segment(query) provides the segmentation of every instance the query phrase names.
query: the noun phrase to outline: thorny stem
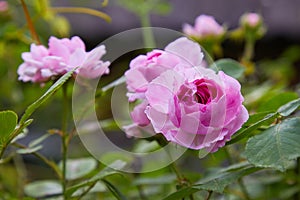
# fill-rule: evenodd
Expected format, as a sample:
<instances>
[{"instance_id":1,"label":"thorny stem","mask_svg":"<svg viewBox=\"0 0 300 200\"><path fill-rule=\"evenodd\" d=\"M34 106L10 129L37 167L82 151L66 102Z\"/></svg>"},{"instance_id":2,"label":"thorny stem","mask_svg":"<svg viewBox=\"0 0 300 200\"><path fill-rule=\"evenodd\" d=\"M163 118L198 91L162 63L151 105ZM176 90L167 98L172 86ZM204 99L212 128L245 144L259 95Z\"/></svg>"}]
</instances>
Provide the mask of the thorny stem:
<instances>
[{"instance_id":1,"label":"thorny stem","mask_svg":"<svg viewBox=\"0 0 300 200\"><path fill-rule=\"evenodd\" d=\"M141 185L138 185L137 187L139 194L139 195L141 199L142 200L147 200L147 198L143 191L143 189Z\"/></svg>"},{"instance_id":2,"label":"thorny stem","mask_svg":"<svg viewBox=\"0 0 300 200\"><path fill-rule=\"evenodd\" d=\"M296 185L297 183L299 188L300 186L300 158L297 158L295 172L297 178L296 181ZM294 193L294 198L295 200L299 200L300 196L300 192L298 191L295 195Z\"/></svg>"},{"instance_id":3,"label":"thorny stem","mask_svg":"<svg viewBox=\"0 0 300 200\"><path fill-rule=\"evenodd\" d=\"M32 38L34 39L32 40L35 40L37 44L41 44L41 43L35 29L32 21L27 7L24 1L25 0L21 0L21 2L25 15L29 30L30 30Z\"/></svg>"},{"instance_id":4,"label":"thorny stem","mask_svg":"<svg viewBox=\"0 0 300 200\"><path fill-rule=\"evenodd\" d=\"M41 160L51 168L55 172L59 179L62 176L61 173L58 168L57 168L55 163L49 160L41 154L37 152L33 152L32 155L33 155ZM14 142L13 145L17 147L22 149L26 149L27 147L21 144Z\"/></svg>"},{"instance_id":5,"label":"thorny stem","mask_svg":"<svg viewBox=\"0 0 300 200\"><path fill-rule=\"evenodd\" d=\"M252 57L253 57L254 49L254 44L255 44L253 39L249 38L246 38L245 45L244 53L243 56L242 60L247 61L251 61Z\"/></svg>"},{"instance_id":6,"label":"thorny stem","mask_svg":"<svg viewBox=\"0 0 300 200\"><path fill-rule=\"evenodd\" d=\"M68 102L67 87L68 85L66 84L68 83L64 84L62 89L63 93L63 109L62 128L62 168L62 177L61 181L62 183L63 193L64 199L67 199L66 190L67 185L66 174L66 164L67 158L68 140L67 128L68 112Z\"/></svg>"},{"instance_id":7,"label":"thorny stem","mask_svg":"<svg viewBox=\"0 0 300 200\"><path fill-rule=\"evenodd\" d=\"M209 192L207 197L206 200L210 200L211 196L212 198L213 191L207 191Z\"/></svg>"},{"instance_id":8,"label":"thorny stem","mask_svg":"<svg viewBox=\"0 0 300 200\"><path fill-rule=\"evenodd\" d=\"M184 179L183 176L178 169L175 163L176 162L172 162L170 166L172 170L173 170L177 177L177 178L180 182Z\"/></svg>"},{"instance_id":9,"label":"thorny stem","mask_svg":"<svg viewBox=\"0 0 300 200\"><path fill-rule=\"evenodd\" d=\"M183 186L188 184L188 185L190 184L188 180L182 175L176 165L175 161L173 162L172 162L170 166L171 166L171 167L175 173L179 182L179 187ZM190 200L194 200L193 194L192 194L189 196Z\"/></svg>"},{"instance_id":10,"label":"thorny stem","mask_svg":"<svg viewBox=\"0 0 300 200\"><path fill-rule=\"evenodd\" d=\"M89 186L77 199L78 200L82 199L91 189L95 186L97 182L95 182Z\"/></svg>"},{"instance_id":11,"label":"thorny stem","mask_svg":"<svg viewBox=\"0 0 300 200\"><path fill-rule=\"evenodd\" d=\"M25 167L26 168L21 156L19 155L18 155L13 158L15 164L18 177L18 197L19 199L23 199L24 193L23 195L23 190L25 183L26 178L27 174L26 176L26 171Z\"/></svg>"},{"instance_id":12,"label":"thorny stem","mask_svg":"<svg viewBox=\"0 0 300 200\"><path fill-rule=\"evenodd\" d=\"M242 191L243 195L244 196L246 200L250 200L251 199L245 186L242 178L241 177L238 181L238 185L239 185ZM232 158L228 150L228 147L225 147L224 149L228 160L230 164L233 164L234 163Z\"/></svg>"}]
</instances>

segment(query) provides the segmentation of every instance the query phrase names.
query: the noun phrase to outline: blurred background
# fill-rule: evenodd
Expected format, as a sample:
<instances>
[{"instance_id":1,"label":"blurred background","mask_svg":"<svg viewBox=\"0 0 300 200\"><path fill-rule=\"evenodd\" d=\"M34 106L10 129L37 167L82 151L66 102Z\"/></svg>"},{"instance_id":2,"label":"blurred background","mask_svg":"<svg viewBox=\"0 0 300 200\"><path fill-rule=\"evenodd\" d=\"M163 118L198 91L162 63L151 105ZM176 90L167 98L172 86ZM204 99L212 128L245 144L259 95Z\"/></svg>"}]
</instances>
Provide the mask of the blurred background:
<instances>
[{"instance_id":1,"label":"blurred background","mask_svg":"<svg viewBox=\"0 0 300 200\"><path fill-rule=\"evenodd\" d=\"M170 7L165 9L165 13L161 14L151 14L151 26L168 28L180 31L182 30L182 24L186 23L193 24L195 18L201 14L213 15L220 24L225 24L229 29L237 27L239 23L239 19L241 15L247 12L256 12L262 15L268 30L267 34L261 42L265 42L269 46L261 46L271 51L275 49L280 49L291 43L299 43L300 37L300 5L299 1L295 0L284 1L280 0L232 0L228 1L218 0L169 0ZM88 0L84 1L78 0L51 0L52 6L81 6L95 8L100 10L106 13L112 17L112 22L108 23L96 17L88 15L68 14L63 14L70 22L73 35L79 35L84 38L87 42L94 44L94 42L100 42L104 39L114 34L130 29L140 27L141 25L137 16L120 5L120 1L113 0L109 1L109 6L101 8L101 0ZM270 45L274 48L269 48Z\"/></svg>"},{"instance_id":2,"label":"blurred background","mask_svg":"<svg viewBox=\"0 0 300 200\"><path fill-rule=\"evenodd\" d=\"M232 0L228 1L220 0L161 0L157 5L153 3L153 8L150 13L150 21L148 25L182 31L182 24L187 23L193 25L196 17L202 14L212 15L218 23L222 24L229 30L239 27L239 21L242 14L249 12L257 12L262 16L267 30L266 35L256 42L254 58L259 76L245 79L250 82L254 80L254 87L268 79L274 82L276 87L285 88L283 87L295 88L299 82L300 72L300 2L296 0L283 1L279 0ZM144 25L139 17L145 5L143 0L128 1L124 0L111 0L107 1L93 0L43 0L39 1L33 0L25 1L42 44L47 45L49 36L63 37L80 36L86 44L87 50L91 50L108 37L126 30L140 27ZM42 87L37 84L17 82L17 68L22 62L21 56L22 52L28 51L32 40L26 24L26 19L20 1L10 0L7 8L0 11L0 87L0 110L12 109L21 116L27 106L41 96L52 83L48 83ZM53 99L34 114L35 121L30 127L30 131L34 133L27 138L27 142L50 129L59 128L61 107L60 92ZM126 55L120 60L112 63L110 75L103 78L101 82L104 85L121 76L127 70L130 60L142 52L136 52L130 55ZM230 40L225 40L222 44L224 57L239 59L243 50L243 43ZM77 12L71 13L62 8L77 7L88 8L103 12L112 18L110 22L90 14ZM111 114L109 108L101 108L99 116L103 119L109 118ZM50 147L58 144L58 138L51 137L46 145ZM60 148L51 148L51 154L56 160L60 152ZM110 103L108 98L98 100L104 103ZM42 151L49 153L46 146Z\"/></svg>"},{"instance_id":3,"label":"blurred background","mask_svg":"<svg viewBox=\"0 0 300 200\"><path fill-rule=\"evenodd\" d=\"M195 18L201 14L212 15L218 23L223 24L229 31L239 27L240 16L248 12L257 12L262 16L267 30L266 35L256 43L253 61L257 61L257 73L266 74L266 76L260 75L258 79L262 82L271 78L276 83L295 88L299 82L300 72L300 46L300 2L296 0L283 1L279 0L232 0L228 1L220 0L161 0L159 4L153 3L153 8L150 12L148 25L172 29L180 32L184 23L194 24ZM70 37L76 35L81 37L86 44L88 50L96 47L99 43L113 35L129 29L138 28L144 25L139 16L143 9L145 10L143 0L128 1L124 0L111 0L107 1L95 0L43 0L39 1L29 0L25 1L42 44L47 45L48 38L52 35L59 37ZM21 3L14 0L8 0L8 8L0 11L0 81L1 87L0 106L1 110L11 109L22 115L26 107L36 100L53 83L48 83L42 87L37 84L17 82L17 68L22 62L21 56L22 52L28 51L32 40L26 24L26 20ZM61 96L59 92L54 98L35 113L33 117L35 121L30 127L30 136L24 142L26 143L51 129L59 128L60 124ZM127 70L130 60L142 52L137 52L123 56L120 60L111 63L111 74L101 79L101 84L104 85L121 76ZM243 42L238 42L226 39L222 44L224 57L239 59L243 50ZM110 22L90 14L77 12L71 13L62 8L77 7L88 8L103 12L112 18ZM60 148L51 148L51 152L48 147L57 146L59 138L51 137L43 150L47 154L52 155L54 159L59 159ZM112 116L108 107L99 109L99 115L102 120ZM120 137L126 138L125 134L116 134L115 142L120 141ZM101 103L106 104L110 102L109 98L99 99ZM251 78L245 81L254 81Z\"/></svg>"}]
</instances>

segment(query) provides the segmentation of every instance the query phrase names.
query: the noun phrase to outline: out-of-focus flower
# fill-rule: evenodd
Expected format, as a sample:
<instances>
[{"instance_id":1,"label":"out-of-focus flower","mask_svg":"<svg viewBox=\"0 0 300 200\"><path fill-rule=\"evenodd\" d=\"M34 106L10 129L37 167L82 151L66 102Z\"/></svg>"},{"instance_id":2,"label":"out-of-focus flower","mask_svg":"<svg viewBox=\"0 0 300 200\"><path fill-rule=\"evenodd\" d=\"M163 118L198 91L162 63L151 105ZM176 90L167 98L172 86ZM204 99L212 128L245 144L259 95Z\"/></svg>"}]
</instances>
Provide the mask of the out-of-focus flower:
<instances>
[{"instance_id":1,"label":"out-of-focus flower","mask_svg":"<svg viewBox=\"0 0 300 200\"><path fill-rule=\"evenodd\" d=\"M0 1L0 12L4 12L8 10L8 5L7 1Z\"/></svg>"},{"instance_id":2,"label":"out-of-focus flower","mask_svg":"<svg viewBox=\"0 0 300 200\"><path fill-rule=\"evenodd\" d=\"M141 55L137 57L130 62L130 68L125 74L126 79L127 87L129 91L128 95L130 101L134 101L138 98L143 98L145 93L147 89L148 84L162 73L168 69L197 66L201 65L203 54L198 44L184 37L182 37L169 44L164 50L154 50L150 52L146 55Z\"/></svg>"},{"instance_id":3,"label":"out-of-focus flower","mask_svg":"<svg viewBox=\"0 0 300 200\"><path fill-rule=\"evenodd\" d=\"M106 53L104 45L97 47L90 52L86 52L84 43L79 37L75 36L70 39L65 38L61 39L58 39L54 37L50 37L49 42L49 46L48 50L45 46L32 44L31 47L30 52L25 52L21 55L24 61L19 67L18 72L19 76L19 80L26 82L30 81L42 83L47 81L57 76L60 76L73 69L79 67L74 73L85 78L95 78L109 72L108 66L111 64L108 62L104 62L100 60L102 56Z\"/></svg>"},{"instance_id":4,"label":"out-of-focus flower","mask_svg":"<svg viewBox=\"0 0 300 200\"><path fill-rule=\"evenodd\" d=\"M139 92L135 98L142 102L134 108L131 114L133 124L124 127L127 135L131 136L140 137L142 131L149 131L149 136L160 132L167 140L192 149L205 149L210 152L214 152L219 148L223 146L248 118L248 113L246 109L242 104L243 100L240 90L241 87L238 81L222 72L216 74L213 70L202 67L195 67L195 63L200 64L203 57L199 49L193 48L188 51L177 41L187 41L181 38L167 46L165 50L160 53L165 53L163 59L166 63L171 63L170 67L161 68L161 65L157 65L157 61L151 66L154 76L144 82L141 90L133 90L131 83L127 81L129 92ZM142 73L131 74L130 80L138 79L146 75ZM187 64L177 60L194 60L194 56L198 57L201 54L201 59ZM153 56L143 56L143 63ZM171 49L176 49L174 54L164 52ZM140 65L141 68L146 68L150 65ZM156 66L158 71L155 75L155 72ZM159 55L156 59L163 55Z\"/></svg>"},{"instance_id":5,"label":"out-of-focus flower","mask_svg":"<svg viewBox=\"0 0 300 200\"><path fill-rule=\"evenodd\" d=\"M199 38L200 39L208 37L212 37L221 36L225 33L225 28L218 24L214 18L214 17L206 15L201 15L196 18L194 27L189 24L184 24L183 27L183 32L187 35L191 37Z\"/></svg>"},{"instance_id":6,"label":"out-of-focus flower","mask_svg":"<svg viewBox=\"0 0 300 200\"><path fill-rule=\"evenodd\" d=\"M258 26L262 23L262 19L260 15L256 13L248 13L244 14L241 18L241 24L254 28Z\"/></svg>"}]
</instances>

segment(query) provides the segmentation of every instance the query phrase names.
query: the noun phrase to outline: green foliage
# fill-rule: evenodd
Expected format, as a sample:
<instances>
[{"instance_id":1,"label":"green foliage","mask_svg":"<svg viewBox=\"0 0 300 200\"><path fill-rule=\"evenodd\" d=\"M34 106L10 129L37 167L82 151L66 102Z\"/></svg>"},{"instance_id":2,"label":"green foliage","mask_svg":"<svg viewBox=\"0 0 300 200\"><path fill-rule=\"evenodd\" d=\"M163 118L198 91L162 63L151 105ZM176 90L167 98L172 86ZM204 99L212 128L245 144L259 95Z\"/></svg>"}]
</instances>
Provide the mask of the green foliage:
<instances>
[{"instance_id":1,"label":"green foliage","mask_svg":"<svg viewBox=\"0 0 300 200\"><path fill-rule=\"evenodd\" d=\"M171 194L164 198L163 200L173 200L184 199L182 198L187 197L192 194L198 191L200 191L196 188L191 187L188 187L180 189L174 193Z\"/></svg>"},{"instance_id":2,"label":"green foliage","mask_svg":"<svg viewBox=\"0 0 300 200\"><path fill-rule=\"evenodd\" d=\"M218 72L218 71L222 71L228 75L235 78L240 78L244 74L245 68L245 67L238 62L232 59L222 59L218 60L209 67L211 68Z\"/></svg>"},{"instance_id":3,"label":"green foliage","mask_svg":"<svg viewBox=\"0 0 300 200\"><path fill-rule=\"evenodd\" d=\"M239 169L235 171L230 171L217 174L216 176L207 178L202 180L195 185L194 188L211 191L220 192L218 193L223 193L224 190L226 186L227 186L235 181L236 181L244 176L248 175L255 172L259 170L258 168L251 167L247 167L245 168Z\"/></svg>"},{"instance_id":4,"label":"green foliage","mask_svg":"<svg viewBox=\"0 0 300 200\"><path fill-rule=\"evenodd\" d=\"M249 123L252 121L254 121L253 118L258 118L258 115L260 118L262 114L263 115L266 113L257 113L259 114L255 114L249 118L248 122L245 123L244 128L241 128L233 137L227 144L232 144L237 142L241 140L250 136L253 132L254 131L263 125L268 124L269 124L274 121L274 119L279 115L276 113L271 113L264 116L258 120L253 123Z\"/></svg>"},{"instance_id":5,"label":"green foliage","mask_svg":"<svg viewBox=\"0 0 300 200\"><path fill-rule=\"evenodd\" d=\"M171 194L165 198L163 199L166 200L174 200L190 196L192 194L202 190L211 191L215 192L222 193L226 187L234 182L238 181L241 178L245 176L253 173L261 169L253 167L247 163L243 163L242 165L234 165L220 170L212 173L212 175L203 178L199 181L192 185L188 187L185 187Z\"/></svg>"},{"instance_id":6,"label":"green foliage","mask_svg":"<svg viewBox=\"0 0 300 200\"><path fill-rule=\"evenodd\" d=\"M294 160L300 156L300 125L300 118L291 118L283 121L279 124L273 126L262 133L249 139L246 146L245 154L250 163L258 167L268 167L284 171L289 167L291 163L290 161Z\"/></svg>"},{"instance_id":7,"label":"green foliage","mask_svg":"<svg viewBox=\"0 0 300 200\"><path fill-rule=\"evenodd\" d=\"M61 184L57 181L53 180L43 180L41 181L37 181L27 184L24 189L25 193L30 196L36 198L46 197L50 196L57 195L61 194L62 190Z\"/></svg>"},{"instance_id":8,"label":"green foliage","mask_svg":"<svg viewBox=\"0 0 300 200\"><path fill-rule=\"evenodd\" d=\"M60 89L65 82L70 78L73 73L77 68L74 68L67 73L65 74L56 81L41 97L29 106L28 107L26 110L19 123L22 124L29 118L34 111L38 108L53 95L56 91Z\"/></svg>"},{"instance_id":9,"label":"green foliage","mask_svg":"<svg viewBox=\"0 0 300 200\"><path fill-rule=\"evenodd\" d=\"M169 184L175 182L176 178L177 177L173 174L164 174L163 176L155 177L148 177L138 178L133 181L133 185L150 185L165 184Z\"/></svg>"},{"instance_id":10,"label":"green foliage","mask_svg":"<svg viewBox=\"0 0 300 200\"><path fill-rule=\"evenodd\" d=\"M68 159L66 163L66 178L69 180L74 180L82 177L86 175L97 167L97 163L95 159L91 158L80 158L76 159ZM62 163L60 163L59 165L61 169L62 167Z\"/></svg>"},{"instance_id":11,"label":"green foliage","mask_svg":"<svg viewBox=\"0 0 300 200\"><path fill-rule=\"evenodd\" d=\"M115 170L116 169L120 170L123 169L126 165L126 163L122 161L118 160L117 160L114 162L109 166L105 168L98 173L91 177L87 180L85 180L75 185L68 188L66 193L69 197L73 195L73 193L74 193L81 188L83 188L95 185L98 181L102 180L109 176L116 174L120 174L121 173Z\"/></svg>"},{"instance_id":12,"label":"green foliage","mask_svg":"<svg viewBox=\"0 0 300 200\"><path fill-rule=\"evenodd\" d=\"M17 125L17 122L18 118L17 114L12 111L1 111L0 114L0 142L1 146L6 143L9 139L11 135L15 129Z\"/></svg>"},{"instance_id":13,"label":"green foliage","mask_svg":"<svg viewBox=\"0 0 300 200\"><path fill-rule=\"evenodd\" d=\"M296 110L297 110L300 105L300 99L296 99L292 101L291 101L286 104L282 106L278 109L278 112L280 115L285 117L290 115Z\"/></svg>"},{"instance_id":14,"label":"green foliage","mask_svg":"<svg viewBox=\"0 0 300 200\"><path fill-rule=\"evenodd\" d=\"M281 106L293 100L298 98L298 94L293 92L282 92L279 94L275 94L275 95L268 98L263 102L260 105L257 110L257 112L275 111Z\"/></svg>"},{"instance_id":15,"label":"green foliage","mask_svg":"<svg viewBox=\"0 0 300 200\"><path fill-rule=\"evenodd\" d=\"M253 61L255 34L239 27L232 33L232 37L246 39L244 55L237 53L236 57L243 56L238 60L222 57L222 41L229 38L227 32L213 43L210 37L198 41L203 46L211 47L208 52L215 53L218 58L210 67L217 72L222 71L240 81L245 100L244 104L251 114L247 122L232 137L225 145L232 145L210 154L201 150L188 150L173 164L157 171L143 174L121 172L129 169L151 169L157 165L156 160L148 160L140 166L139 158L125 153L108 152L100 157L101 161L112 164L105 167L89 156L81 158L82 145L70 140L77 139L76 128L68 123L60 130L57 122L61 116L61 107L56 105L45 109L46 116L39 116L37 111L51 99L57 98L51 103L61 105L61 95L53 95L64 86L71 90L64 97L71 95L72 84L66 85L75 69L60 77L54 84L50 81L43 86L17 82L17 68L22 61L22 53L28 51L30 45L34 41L29 36L28 25L19 1L9 1L10 11L0 12L0 76L1 92L0 103L1 107L0 118L0 199L116 199L120 200L133 199L162 199L166 200L191 199L206 199L208 192L219 193L226 199L246 199L248 190L251 199L299 199L300 191L299 187L300 127L299 109L300 103L299 94L296 93L299 81L295 65L300 60L300 46L292 46L275 58ZM76 1L73 8L65 8L52 7L50 0L27 0L26 3L35 28L42 43L48 40L48 36L68 37L71 28L68 19L56 13L73 12L96 15L109 21L109 16L103 17L102 13L91 8L80 8L90 2ZM137 16L143 27L151 26L150 18L151 14L166 15L171 12L171 1L163 0L118 0L117 3ZM44 151L51 152L51 148L40 151L52 134L62 140L62 160L58 165L55 158L43 155ZM161 147L154 136L151 141L143 139L128 139L133 143L131 152L146 153L155 151ZM102 78L98 86L107 85L96 92L95 99L101 97L109 99L113 88L126 82L124 76L114 81L115 77L110 77L105 82ZM37 131L45 132L45 125L56 130L29 141L27 137L36 132L26 129L33 120L35 117ZM121 130L116 120L101 116L104 120L99 122L104 130ZM40 166L41 162L33 166L22 161L23 154L30 154L48 166ZM144 42L149 46L154 46L155 41L150 29L143 29ZM128 65L130 55L124 63L113 62L123 72ZM240 181L246 176L246 192L241 189ZM72 114L66 112L64 122L69 122ZM96 102L96 107L103 110L106 104ZM64 102L64 108L70 108L67 97ZM66 168L65 178L62 168L64 160ZM25 109L25 112L18 123L18 117ZM100 1L97 5L107 4L108 1ZM39 174L39 167L46 171ZM41 97L34 101L37 96Z\"/></svg>"}]
</instances>

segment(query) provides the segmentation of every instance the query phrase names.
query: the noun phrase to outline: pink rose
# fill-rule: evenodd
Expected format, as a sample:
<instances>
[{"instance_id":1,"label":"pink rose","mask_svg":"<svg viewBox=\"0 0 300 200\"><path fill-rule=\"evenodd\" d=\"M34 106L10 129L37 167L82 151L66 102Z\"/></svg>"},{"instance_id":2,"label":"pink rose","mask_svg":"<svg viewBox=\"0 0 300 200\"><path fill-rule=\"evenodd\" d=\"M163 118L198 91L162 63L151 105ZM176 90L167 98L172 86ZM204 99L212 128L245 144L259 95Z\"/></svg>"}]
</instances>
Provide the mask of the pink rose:
<instances>
[{"instance_id":1,"label":"pink rose","mask_svg":"<svg viewBox=\"0 0 300 200\"><path fill-rule=\"evenodd\" d=\"M251 27L255 27L258 26L261 21L262 20L260 15L256 13L247 13L243 15L242 18L242 23L243 23Z\"/></svg>"},{"instance_id":2,"label":"pink rose","mask_svg":"<svg viewBox=\"0 0 300 200\"><path fill-rule=\"evenodd\" d=\"M134 123L123 127L127 135L127 136L132 137L139 137L137 138L149 137L149 135L155 135L155 130L154 132L153 127L150 123L150 121L147 116L145 112L146 109L148 105L148 101L144 100L134 108L132 112L130 113L131 117L134 122Z\"/></svg>"},{"instance_id":3,"label":"pink rose","mask_svg":"<svg viewBox=\"0 0 300 200\"><path fill-rule=\"evenodd\" d=\"M4 12L8 10L8 5L7 1L0 1L0 12Z\"/></svg>"},{"instance_id":4,"label":"pink rose","mask_svg":"<svg viewBox=\"0 0 300 200\"><path fill-rule=\"evenodd\" d=\"M223 35L225 31L223 27L217 23L213 17L211 16L205 15L201 15L196 18L194 27L189 24L184 24L183 27L183 31L186 35L198 38L203 38L209 36L219 36Z\"/></svg>"},{"instance_id":5,"label":"pink rose","mask_svg":"<svg viewBox=\"0 0 300 200\"><path fill-rule=\"evenodd\" d=\"M173 70L169 70L163 73L149 84L148 89L145 95L146 99L149 103L145 112L153 127L156 133L162 133L167 140L192 149L205 149L212 152L223 146L248 118L248 112L242 104L243 98L240 92L240 84L234 79L220 71L217 75L212 69L201 68L196 71L192 69L195 73L191 77L186 77L179 73Z\"/></svg>"},{"instance_id":6,"label":"pink rose","mask_svg":"<svg viewBox=\"0 0 300 200\"><path fill-rule=\"evenodd\" d=\"M168 69L196 66L201 65L203 54L198 44L184 37L182 37L169 44L164 50L154 50L150 52L146 55L141 55L132 60L130 64L130 68L125 74L128 91L129 101L133 101L139 98L143 98L145 93L147 89L148 84L162 73Z\"/></svg>"},{"instance_id":7,"label":"pink rose","mask_svg":"<svg viewBox=\"0 0 300 200\"><path fill-rule=\"evenodd\" d=\"M210 152L216 151L226 143L237 130L241 128L242 124L248 119L248 113L246 109L242 104L243 98L240 91L241 87L238 81L222 72L216 74L213 70L202 67L194 67L193 63L200 63L203 61L191 62L189 66L184 62L180 62L175 65L170 61L174 58L177 63L179 56L181 60L195 60L196 55L203 55L186 49L184 45L176 45L178 40L172 43L166 49L171 49L178 54L174 57L174 54L164 53L164 60L168 60L171 65L161 69L161 65L153 64L151 69L155 75L151 79L144 81L142 89L138 91L139 95L135 97L141 101L134 109L131 113L133 124L124 127L127 135L137 137L141 137L142 133L146 131L150 135L161 133L167 140L188 148L195 149L205 149ZM137 92L130 85L128 85L129 92ZM140 77L145 77L143 73L139 73ZM160 70L155 74L155 67ZM182 52L181 57L177 52ZM131 79L134 80L134 75L133 73ZM142 65L141 68L149 65ZM153 59L149 55L147 58ZM190 49L195 51L195 48ZM140 78L137 75L136 79ZM131 82L126 83L131 85ZM169 59L166 57L170 55Z\"/></svg>"},{"instance_id":8,"label":"pink rose","mask_svg":"<svg viewBox=\"0 0 300 200\"><path fill-rule=\"evenodd\" d=\"M30 81L33 82L38 82L40 83L45 82L52 78L56 76L60 76L73 69L79 67L74 73L82 77L87 78L95 78L109 72L108 66L111 64L108 62L104 62L100 60L102 56L106 53L104 45L102 45L94 49L90 52L85 52L85 45L79 37L75 36L70 39L65 38L61 39L58 39L54 37L50 37L49 42L49 49L41 45L37 45L33 44L31 46L30 52L26 52L22 54L22 56L24 63L20 65L19 70L18 68L19 80L26 82Z\"/></svg>"}]
</instances>

